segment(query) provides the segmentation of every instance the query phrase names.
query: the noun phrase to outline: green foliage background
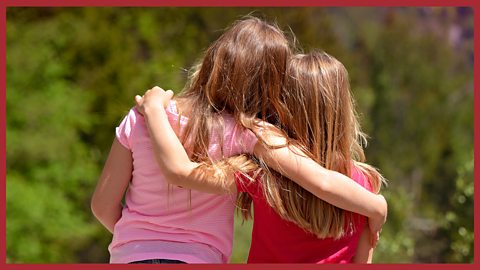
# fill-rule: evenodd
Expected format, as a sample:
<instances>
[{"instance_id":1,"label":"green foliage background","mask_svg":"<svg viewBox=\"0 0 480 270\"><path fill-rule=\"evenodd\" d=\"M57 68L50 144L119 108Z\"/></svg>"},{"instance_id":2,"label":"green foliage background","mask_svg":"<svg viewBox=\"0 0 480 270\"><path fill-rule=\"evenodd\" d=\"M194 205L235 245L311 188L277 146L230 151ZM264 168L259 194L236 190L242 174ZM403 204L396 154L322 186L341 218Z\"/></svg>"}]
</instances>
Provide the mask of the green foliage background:
<instances>
[{"instance_id":1,"label":"green foliage background","mask_svg":"<svg viewBox=\"0 0 480 270\"><path fill-rule=\"evenodd\" d=\"M292 30L303 49L320 48L335 56L345 64L351 75L352 87L365 131L371 136L367 151L368 163L378 167L390 182L383 192L389 203L389 216L374 258L375 262L389 263L432 262L473 262L473 10L466 8L173 8L28 8L8 7L7 12L7 80L6 102L7 172L7 227L7 262L34 263L108 262L107 246L112 236L95 220L90 211L89 200L114 136L114 128L132 105L134 96L155 85L180 91L185 83L186 71L201 55L202 51L234 21L249 13L274 21L284 30ZM245 262L250 242L251 222L241 226L237 219L233 262Z\"/></svg>"}]
</instances>

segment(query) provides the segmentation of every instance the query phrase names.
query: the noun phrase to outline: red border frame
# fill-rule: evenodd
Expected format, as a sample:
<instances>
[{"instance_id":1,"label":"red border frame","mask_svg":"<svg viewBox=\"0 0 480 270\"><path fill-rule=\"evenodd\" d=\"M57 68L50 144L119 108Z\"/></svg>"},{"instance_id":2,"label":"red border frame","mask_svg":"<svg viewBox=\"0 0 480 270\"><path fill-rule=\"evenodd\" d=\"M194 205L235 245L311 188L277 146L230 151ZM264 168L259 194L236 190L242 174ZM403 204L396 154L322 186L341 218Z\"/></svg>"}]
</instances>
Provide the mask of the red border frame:
<instances>
[{"instance_id":1,"label":"red border frame","mask_svg":"<svg viewBox=\"0 0 480 270\"><path fill-rule=\"evenodd\" d=\"M222 0L188 0L180 2L175 0L70 0L66 3L58 0L5 0L0 2L0 49L1 53L0 58L0 99L1 103L0 112L0 129L6 131L6 11L7 7L30 6L109 6L141 6L145 7L152 6L194 6L198 7L211 6L223 6L227 7L242 6L248 7L269 6L287 7L300 6L468 6L474 8L474 25L478 27L474 31L474 46L475 50L474 63L474 86L480 85L480 64L477 54L480 40L478 28L480 17L478 13L480 9L480 3L476 1L462 0L400 0L396 1L372 0L324 0L320 2L309 0L298 0L294 1L288 0L232 0L228 1ZM81 269L100 269L127 268L131 269L132 265L83 264L6 264L6 177L2 177L2 183L0 187L0 201L3 206L0 210L0 264L2 269ZM299 270L304 269L343 269L347 267L351 269L385 269L404 269L410 265L399 264L351 265L346 266L342 265L280 264L231 264L227 265L161 265L162 269L194 268L199 269L265 269L274 268L278 270L295 268ZM480 183L480 166L475 161L474 168L475 193L474 210L474 244L478 244L480 240L480 197L478 193ZM437 270L450 269L477 269L480 262L480 249L474 247L474 264L415 264L416 269L433 269ZM474 159L479 158L480 146L478 139L480 132L479 114L480 110L480 95L477 89L474 93ZM0 169L2 176L6 176L6 135L3 131L0 135ZM161 267L150 265L135 265L135 269L153 267Z\"/></svg>"},{"instance_id":2,"label":"red border frame","mask_svg":"<svg viewBox=\"0 0 480 270\"><path fill-rule=\"evenodd\" d=\"M220 0L185 0L181 1L175 0L101 0L69 0L65 1L45 0L5 0L6 6L131 6L190 6L194 7L209 6L238 7L243 6L247 7L272 6L281 6L285 7L302 6L473 6L472 0L445 0L441 1L437 0L389 0L385 1L379 0L325 0L321 1L309 0L299 0L295 1L287 0L263 0L259 1L247 0L232 0L228 1Z\"/></svg>"}]
</instances>

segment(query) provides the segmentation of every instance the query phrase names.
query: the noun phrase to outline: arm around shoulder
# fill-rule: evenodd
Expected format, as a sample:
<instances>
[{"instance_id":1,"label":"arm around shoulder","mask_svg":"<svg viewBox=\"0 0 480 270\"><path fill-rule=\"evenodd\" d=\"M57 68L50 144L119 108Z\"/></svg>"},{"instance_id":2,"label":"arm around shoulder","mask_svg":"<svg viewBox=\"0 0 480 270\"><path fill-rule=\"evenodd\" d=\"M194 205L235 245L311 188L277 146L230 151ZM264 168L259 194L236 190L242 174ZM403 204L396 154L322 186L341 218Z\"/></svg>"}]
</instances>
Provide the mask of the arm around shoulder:
<instances>
[{"instance_id":1,"label":"arm around shoulder","mask_svg":"<svg viewBox=\"0 0 480 270\"><path fill-rule=\"evenodd\" d=\"M271 168L292 180L321 199L340 208L360 214L375 219L376 224L381 222L379 230L385 221L387 209L386 201L383 196L374 194L370 192L348 177L340 173L325 168L301 152L301 150L292 145L286 146L287 139L278 133L270 128L255 132L261 132L264 140L270 145L279 145L283 147L268 147L259 140L255 146L254 150L254 154L261 159Z\"/></svg>"},{"instance_id":2,"label":"arm around shoulder","mask_svg":"<svg viewBox=\"0 0 480 270\"><path fill-rule=\"evenodd\" d=\"M186 151L175 133L168 120L164 107L167 102L172 97L160 88L154 88L145 94L143 98L137 98L137 107L141 107L140 111L144 114L154 152L155 158L166 179L170 184L209 193L220 193L235 192L236 188L234 180L234 172L228 172L228 175L219 175L213 166L202 166L201 164L191 161Z\"/></svg>"}]
</instances>

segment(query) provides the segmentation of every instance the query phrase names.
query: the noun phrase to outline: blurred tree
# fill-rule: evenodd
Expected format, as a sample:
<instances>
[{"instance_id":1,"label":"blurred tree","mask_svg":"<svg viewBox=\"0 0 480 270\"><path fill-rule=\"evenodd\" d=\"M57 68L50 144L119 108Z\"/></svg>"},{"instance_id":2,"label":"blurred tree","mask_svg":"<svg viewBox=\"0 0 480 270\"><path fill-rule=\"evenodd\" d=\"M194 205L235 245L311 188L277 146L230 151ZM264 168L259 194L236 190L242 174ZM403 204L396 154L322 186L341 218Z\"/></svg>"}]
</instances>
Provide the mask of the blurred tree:
<instances>
[{"instance_id":1,"label":"blurred tree","mask_svg":"<svg viewBox=\"0 0 480 270\"><path fill-rule=\"evenodd\" d=\"M442 221L440 230L442 235L446 235L449 239L448 249L444 252L445 260L449 262L461 263L464 262L473 263L474 234L473 221L472 223L474 192L473 172L474 166L473 153L470 160L466 163L459 167L456 181L455 182L455 190L449 201L451 206Z\"/></svg>"},{"instance_id":2,"label":"blurred tree","mask_svg":"<svg viewBox=\"0 0 480 270\"><path fill-rule=\"evenodd\" d=\"M372 138L367 154L369 162L379 167L390 182L387 194L390 204L389 220L382 237L383 243L377 253L379 261L394 262L414 261L419 262L445 262L449 260L451 237L439 229L445 221L445 213L453 208L450 199L455 196L455 179L457 175L457 167L466 162L473 145L473 71L467 60L467 54L455 52L449 44L441 21L433 19L426 25L420 24L416 13L399 9L383 9L383 16L372 16L362 24L358 19L364 19L366 14L353 14L352 24L364 26L358 28L350 27L356 64L353 69L354 92L365 115L367 132ZM457 226L473 229L473 211L471 212ZM348 15L358 10L349 10ZM474 178L466 179L472 183ZM362 10L368 14L371 10Z\"/></svg>"},{"instance_id":3,"label":"blurred tree","mask_svg":"<svg viewBox=\"0 0 480 270\"><path fill-rule=\"evenodd\" d=\"M7 218L7 257L14 262L76 262L75 252L85 247L94 231L89 212L83 209L88 209L93 179L98 175L98 160L92 157L89 145L82 141L82 132L89 132L91 125L91 115L88 111L88 103L91 99L90 95L80 89L76 83L66 79L70 72L68 63L64 62L62 52L65 46L57 36L61 25L56 20L34 25L26 22L8 24L7 89L6 107L8 112L6 137L7 141L7 196L6 200Z\"/></svg>"}]
</instances>

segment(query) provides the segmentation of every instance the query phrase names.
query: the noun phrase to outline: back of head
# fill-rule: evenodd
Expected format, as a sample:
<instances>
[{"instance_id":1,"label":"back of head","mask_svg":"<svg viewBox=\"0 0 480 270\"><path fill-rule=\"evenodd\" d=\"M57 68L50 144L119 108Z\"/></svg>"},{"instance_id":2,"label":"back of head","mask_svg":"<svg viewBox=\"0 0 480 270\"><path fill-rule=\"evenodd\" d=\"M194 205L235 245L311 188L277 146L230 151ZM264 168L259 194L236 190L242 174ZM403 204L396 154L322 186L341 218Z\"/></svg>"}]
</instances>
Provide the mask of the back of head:
<instances>
[{"instance_id":1,"label":"back of head","mask_svg":"<svg viewBox=\"0 0 480 270\"><path fill-rule=\"evenodd\" d=\"M284 83L286 65L291 53L288 40L280 30L275 26L257 18L251 17L236 22L221 35L206 51L197 71L193 74L190 85L178 96L189 105L191 118L185 130L184 137L193 136L193 144L194 159L206 161L206 156L202 156L206 149L212 126L220 124L215 120L218 112L226 112L231 114L247 128L253 124L253 119L257 117L267 121L269 117L283 118L285 109L280 102L280 96L281 88Z\"/></svg>"},{"instance_id":2,"label":"back of head","mask_svg":"<svg viewBox=\"0 0 480 270\"><path fill-rule=\"evenodd\" d=\"M348 73L343 64L333 57L323 52L313 52L309 54L300 54L293 56L288 65L285 89L282 93L282 101L289 109L290 117L286 117L281 124L282 129L292 139L290 143L298 147L311 158L327 169L334 170L349 176L353 160L364 161L363 150L360 143L364 138L361 132L350 92ZM302 228L315 234L319 237L341 237L346 234L345 223L349 221L351 217L347 212L323 201L304 189L294 182L275 172L266 170L262 180L263 191L268 203L285 219L293 222ZM370 166L364 171L377 192L380 186L381 175Z\"/></svg>"},{"instance_id":3,"label":"back of head","mask_svg":"<svg viewBox=\"0 0 480 270\"><path fill-rule=\"evenodd\" d=\"M289 108L295 119L291 118L282 124L282 129L292 138L305 147L307 152L322 166L349 175L351 155L350 151L351 145L355 142L358 131L358 122L354 111L352 98L350 92L348 73L343 64L333 57L324 52L315 51L308 54L296 54L289 63L285 91L282 99Z\"/></svg>"}]
</instances>

